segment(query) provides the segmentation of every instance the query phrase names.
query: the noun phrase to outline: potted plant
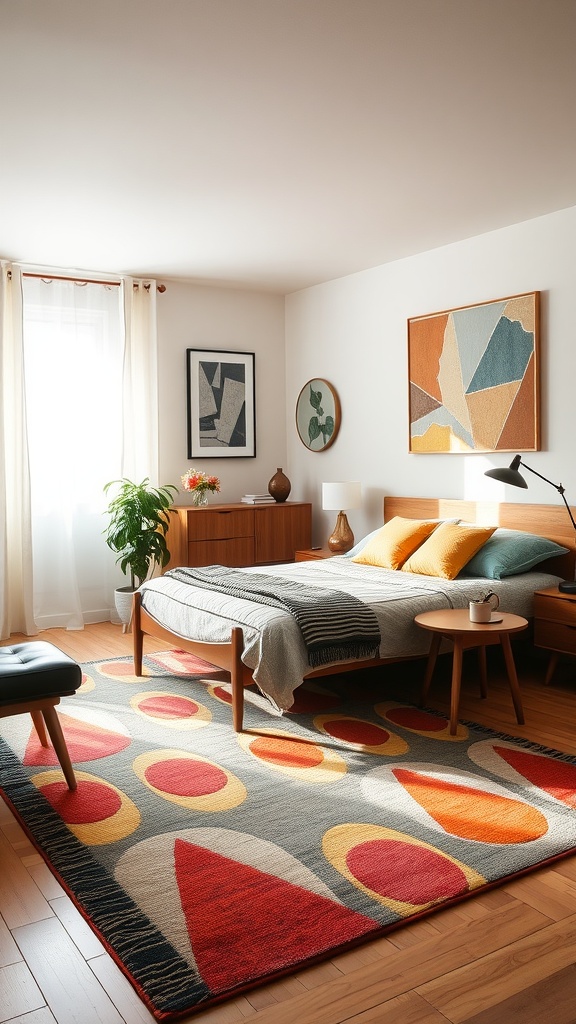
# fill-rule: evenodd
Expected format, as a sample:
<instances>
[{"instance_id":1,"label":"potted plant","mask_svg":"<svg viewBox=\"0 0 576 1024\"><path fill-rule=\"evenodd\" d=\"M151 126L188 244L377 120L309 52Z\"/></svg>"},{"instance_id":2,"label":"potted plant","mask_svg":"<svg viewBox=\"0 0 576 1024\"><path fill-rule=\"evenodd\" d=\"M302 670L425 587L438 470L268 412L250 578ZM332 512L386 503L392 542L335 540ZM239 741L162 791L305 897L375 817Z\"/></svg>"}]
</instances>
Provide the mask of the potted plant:
<instances>
[{"instance_id":1,"label":"potted plant","mask_svg":"<svg viewBox=\"0 0 576 1024\"><path fill-rule=\"evenodd\" d=\"M168 510L179 488L171 484L156 488L151 487L148 477L138 484L125 478L107 483L104 488L106 494L111 487L117 486L118 490L106 509L111 520L104 532L107 544L118 555L117 562L130 580L130 586L115 589L115 605L125 631L130 619L132 604L132 594L155 566L164 567L169 562L170 554L165 539L169 524Z\"/></svg>"}]
</instances>

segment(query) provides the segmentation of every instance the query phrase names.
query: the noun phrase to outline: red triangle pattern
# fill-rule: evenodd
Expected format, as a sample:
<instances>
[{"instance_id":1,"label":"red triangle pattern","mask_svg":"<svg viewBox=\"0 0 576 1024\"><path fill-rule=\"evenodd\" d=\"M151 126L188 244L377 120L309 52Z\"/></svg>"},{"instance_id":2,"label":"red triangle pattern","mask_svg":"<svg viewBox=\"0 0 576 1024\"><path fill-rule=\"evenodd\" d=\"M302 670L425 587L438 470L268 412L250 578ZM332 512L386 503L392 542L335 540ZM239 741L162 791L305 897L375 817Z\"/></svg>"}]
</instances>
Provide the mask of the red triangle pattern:
<instances>
[{"instance_id":1,"label":"red triangle pattern","mask_svg":"<svg viewBox=\"0 0 576 1024\"><path fill-rule=\"evenodd\" d=\"M570 807L576 809L576 765L565 762L549 757L544 757L525 751L494 745L495 752L528 781Z\"/></svg>"},{"instance_id":2,"label":"red triangle pattern","mask_svg":"<svg viewBox=\"0 0 576 1024\"><path fill-rule=\"evenodd\" d=\"M374 921L309 890L200 846L176 839L174 849L175 873L191 945L201 976L214 993L226 991L321 953L330 948L363 935L376 927Z\"/></svg>"}]
</instances>

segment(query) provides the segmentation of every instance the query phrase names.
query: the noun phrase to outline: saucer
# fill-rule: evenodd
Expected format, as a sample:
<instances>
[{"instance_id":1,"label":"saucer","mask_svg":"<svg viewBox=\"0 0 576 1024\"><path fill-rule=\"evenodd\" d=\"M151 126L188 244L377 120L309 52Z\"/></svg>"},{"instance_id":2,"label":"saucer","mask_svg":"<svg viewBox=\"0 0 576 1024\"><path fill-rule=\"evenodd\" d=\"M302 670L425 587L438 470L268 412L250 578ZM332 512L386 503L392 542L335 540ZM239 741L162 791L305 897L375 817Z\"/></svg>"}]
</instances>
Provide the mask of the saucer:
<instances>
[{"instance_id":1,"label":"saucer","mask_svg":"<svg viewBox=\"0 0 576 1024\"><path fill-rule=\"evenodd\" d=\"M496 613L493 613L490 618L489 623L499 623L503 621L503 616Z\"/></svg>"}]
</instances>

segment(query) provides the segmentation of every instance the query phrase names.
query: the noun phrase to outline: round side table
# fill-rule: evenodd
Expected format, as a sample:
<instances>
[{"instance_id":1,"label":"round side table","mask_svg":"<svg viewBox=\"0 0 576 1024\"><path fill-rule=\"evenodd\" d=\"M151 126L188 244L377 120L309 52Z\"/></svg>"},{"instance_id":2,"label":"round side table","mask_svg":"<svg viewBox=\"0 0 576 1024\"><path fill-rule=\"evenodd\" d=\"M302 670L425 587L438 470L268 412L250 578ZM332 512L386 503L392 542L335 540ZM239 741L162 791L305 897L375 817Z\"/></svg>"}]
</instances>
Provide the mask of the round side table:
<instances>
[{"instance_id":1,"label":"round side table","mask_svg":"<svg viewBox=\"0 0 576 1024\"><path fill-rule=\"evenodd\" d=\"M440 645L443 637L453 642L453 656L450 711L450 734L455 735L457 730L463 654L464 650L475 647L479 649L482 697L487 697L486 647L498 643L502 646L512 698L518 723L525 724L520 691L510 641L510 635L528 628L528 620L512 613L500 612L494 616L501 621L485 623L470 622L468 609L443 609L418 614L414 620L417 625L432 632L432 636L425 677L422 690L422 702L426 702Z\"/></svg>"}]
</instances>

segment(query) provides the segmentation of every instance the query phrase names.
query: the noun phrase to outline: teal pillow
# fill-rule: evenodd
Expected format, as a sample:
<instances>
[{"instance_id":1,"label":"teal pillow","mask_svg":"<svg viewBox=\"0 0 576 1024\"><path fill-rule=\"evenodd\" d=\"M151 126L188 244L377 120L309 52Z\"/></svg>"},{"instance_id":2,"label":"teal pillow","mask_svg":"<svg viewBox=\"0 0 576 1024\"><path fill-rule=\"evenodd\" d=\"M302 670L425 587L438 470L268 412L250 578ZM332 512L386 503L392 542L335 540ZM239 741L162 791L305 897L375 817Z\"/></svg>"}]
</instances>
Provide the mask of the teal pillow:
<instances>
[{"instance_id":1,"label":"teal pillow","mask_svg":"<svg viewBox=\"0 0 576 1024\"><path fill-rule=\"evenodd\" d=\"M549 558L568 553L568 549L544 537L521 531L498 528L492 536L463 568L460 575L498 579L526 572L541 562Z\"/></svg>"}]
</instances>

